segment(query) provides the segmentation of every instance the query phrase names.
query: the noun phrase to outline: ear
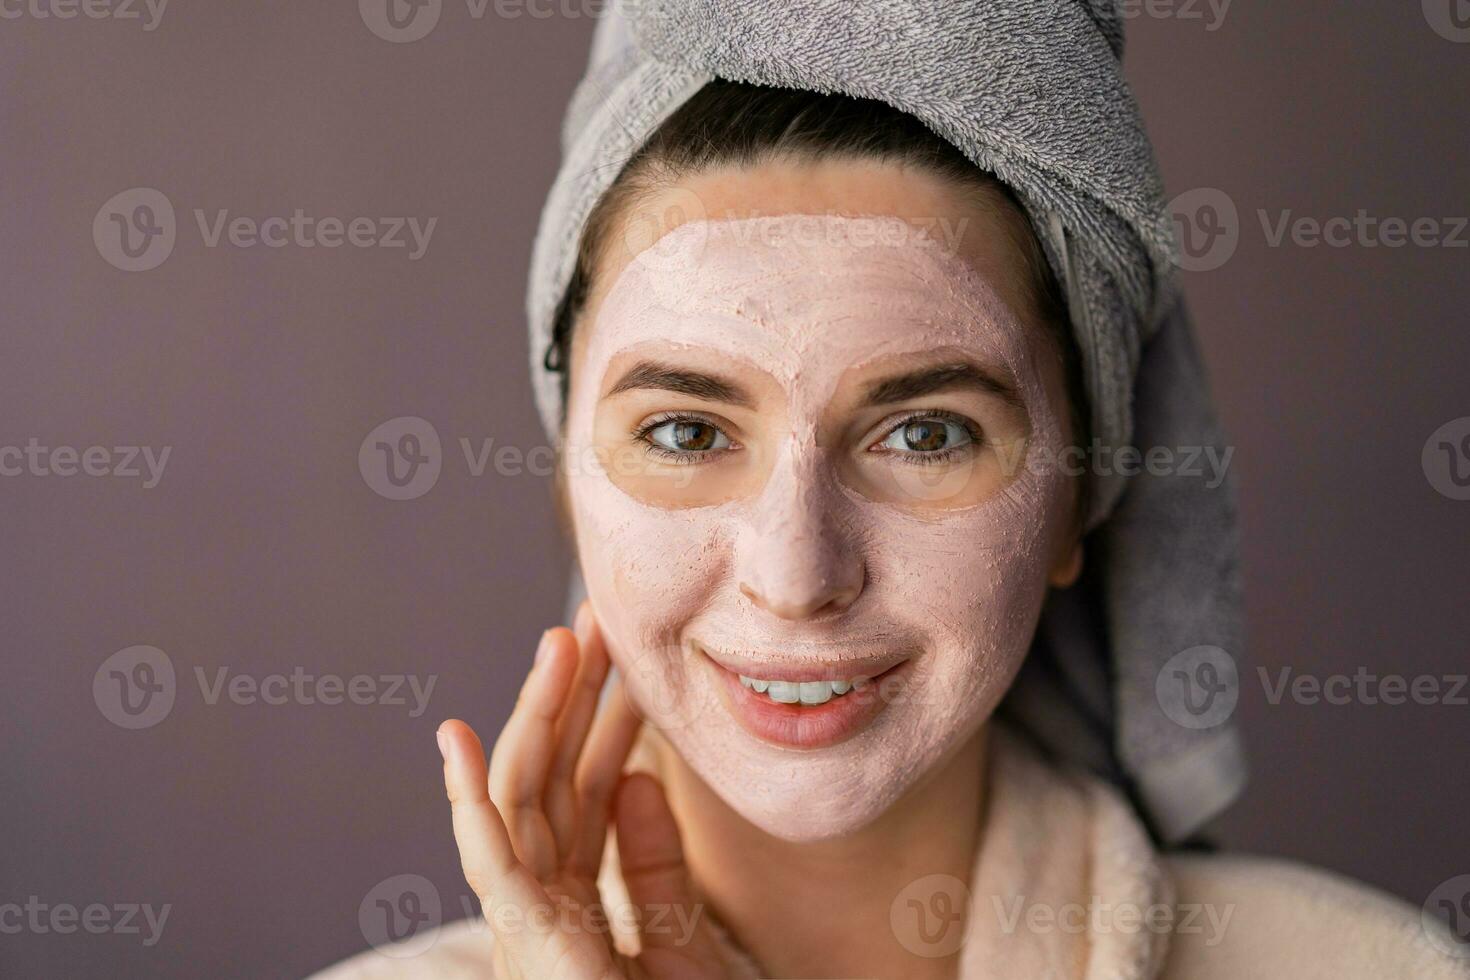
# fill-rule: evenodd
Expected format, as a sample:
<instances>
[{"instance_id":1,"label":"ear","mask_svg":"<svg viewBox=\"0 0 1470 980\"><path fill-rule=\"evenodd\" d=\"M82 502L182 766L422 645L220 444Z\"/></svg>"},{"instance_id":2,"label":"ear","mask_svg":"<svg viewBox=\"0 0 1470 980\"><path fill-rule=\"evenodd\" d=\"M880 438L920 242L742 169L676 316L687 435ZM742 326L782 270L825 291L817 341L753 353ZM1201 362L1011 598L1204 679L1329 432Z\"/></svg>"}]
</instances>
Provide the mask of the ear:
<instances>
[{"instance_id":1,"label":"ear","mask_svg":"<svg viewBox=\"0 0 1470 980\"><path fill-rule=\"evenodd\" d=\"M1058 557L1051 568L1048 579L1049 584L1055 589L1066 589L1075 583L1082 571L1084 558L1084 550L1081 537L1069 541L1065 549Z\"/></svg>"}]
</instances>

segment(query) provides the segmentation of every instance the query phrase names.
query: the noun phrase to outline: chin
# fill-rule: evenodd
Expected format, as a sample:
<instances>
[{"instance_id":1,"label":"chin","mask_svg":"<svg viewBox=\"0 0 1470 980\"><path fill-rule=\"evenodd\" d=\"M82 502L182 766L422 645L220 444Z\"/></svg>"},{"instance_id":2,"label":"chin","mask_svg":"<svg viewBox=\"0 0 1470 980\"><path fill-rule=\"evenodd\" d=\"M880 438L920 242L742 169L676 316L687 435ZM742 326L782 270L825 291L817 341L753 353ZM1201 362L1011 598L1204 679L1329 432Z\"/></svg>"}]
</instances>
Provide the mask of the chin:
<instances>
[{"instance_id":1,"label":"chin","mask_svg":"<svg viewBox=\"0 0 1470 980\"><path fill-rule=\"evenodd\" d=\"M834 794L807 792L794 799L779 801L754 800L732 793L721 792L721 798L747 821L768 835L790 843L818 843L854 836L878 820L890 807L894 801L889 799L869 799L858 803ZM900 796L906 787L898 786L894 798Z\"/></svg>"},{"instance_id":2,"label":"chin","mask_svg":"<svg viewBox=\"0 0 1470 980\"><path fill-rule=\"evenodd\" d=\"M967 743L991 713L1000 691L986 697L982 691L948 691L947 704L922 703L890 704L863 729L834 744L809 749L775 745L752 734L724 709L705 712L695 721L665 730L663 734L684 762L728 808L768 835L791 843L814 843L854 836L870 826L926 780Z\"/></svg>"}]
</instances>

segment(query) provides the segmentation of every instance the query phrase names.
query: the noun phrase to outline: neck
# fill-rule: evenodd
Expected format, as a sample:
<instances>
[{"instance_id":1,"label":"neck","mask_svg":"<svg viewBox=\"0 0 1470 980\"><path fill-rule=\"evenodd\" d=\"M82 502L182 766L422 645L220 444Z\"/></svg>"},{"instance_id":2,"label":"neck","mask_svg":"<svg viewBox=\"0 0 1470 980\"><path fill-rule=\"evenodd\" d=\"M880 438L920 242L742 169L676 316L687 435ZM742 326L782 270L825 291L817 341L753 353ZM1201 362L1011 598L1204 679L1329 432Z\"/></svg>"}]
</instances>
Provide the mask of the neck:
<instances>
[{"instance_id":1,"label":"neck","mask_svg":"<svg viewBox=\"0 0 1470 980\"><path fill-rule=\"evenodd\" d=\"M658 771L679 826L696 891L736 941L773 975L812 977L892 976L951 978L957 974L958 952L945 956L924 956L906 947L890 925L890 906L901 891L926 875L948 874L968 884L980 837L986 764L986 730L984 726L874 822L846 836L817 842L794 843L769 835L740 816L691 770L662 736L650 733Z\"/></svg>"}]
</instances>

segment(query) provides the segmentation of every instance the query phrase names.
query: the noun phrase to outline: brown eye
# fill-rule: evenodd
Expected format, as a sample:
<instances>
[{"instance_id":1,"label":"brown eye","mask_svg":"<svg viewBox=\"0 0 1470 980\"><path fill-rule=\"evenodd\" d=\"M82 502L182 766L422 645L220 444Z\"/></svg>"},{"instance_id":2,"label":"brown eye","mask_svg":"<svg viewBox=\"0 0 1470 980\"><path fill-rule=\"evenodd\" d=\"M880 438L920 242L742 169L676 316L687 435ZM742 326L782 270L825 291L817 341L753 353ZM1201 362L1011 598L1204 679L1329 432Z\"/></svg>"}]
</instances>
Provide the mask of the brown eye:
<instances>
[{"instance_id":1,"label":"brown eye","mask_svg":"<svg viewBox=\"0 0 1470 980\"><path fill-rule=\"evenodd\" d=\"M712 448L717 434L713 427L704 423L678 423L674 430L674 440L676 447L689 451L705 451Z\"/></svg>"},{"instance_id":2,"label":"brown eye","mask_svg":"<svg viewBox=\"0 0 1470 980\"><path fill-rule=\"evenodd\" d=\"M903 452L925 454L958 448L973 441L965 427L955 422L934 418L914 419L896 428L882 443L885 447Z\"/></svg>"},{"instance_id":3,"label":"brown eye","mask_svg":"<svg viewBox=\"0 0 1470 980\"><path fill-rule=\"evenodd\" d=\"M933 451L945 448L948 434L944 425L928 421L911 422L904 427L904 438L907 448L917 451Z\"/></svg>"},{"instance_id":4,"label":"brown eye","mask_svg":"<svg viewBox=\"0 0 1470 980\"><path fill-rule=\"evenodd\" d=\"M728 447L731 443L715 425L698 419L682 419L667 422L650 429L647 435L656 445L668 451L682 453L700 453Z\"/></svg>"}]
</instances>

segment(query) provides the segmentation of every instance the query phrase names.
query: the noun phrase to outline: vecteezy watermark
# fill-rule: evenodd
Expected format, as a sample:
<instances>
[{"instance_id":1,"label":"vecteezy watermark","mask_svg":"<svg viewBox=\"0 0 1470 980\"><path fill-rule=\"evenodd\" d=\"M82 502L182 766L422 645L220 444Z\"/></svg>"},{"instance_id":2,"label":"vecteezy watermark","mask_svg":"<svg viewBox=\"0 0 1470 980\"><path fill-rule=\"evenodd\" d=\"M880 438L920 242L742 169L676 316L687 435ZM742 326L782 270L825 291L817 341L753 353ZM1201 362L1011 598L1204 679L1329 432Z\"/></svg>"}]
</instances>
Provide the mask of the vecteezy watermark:
<instances>
[{"instance_id":1,"label":"vecteezy watermark","mask_svg":"<svg viewBox=\"0 0 1470 980\"><path fill-rule=\"evenodd\" d=\"M436 426L422 417L409 415L392 418L374 427L359 444L357 461L360 475L370 490L387 499L399 501L418 499L435 487L446 465L442 442ZM497 445L495 437L460 436L456 440L467 476L480 479L490 473L500 477L532 476L544 479L553 476L560 465L567 474L583 473L629 475L645 473L650 465L646 454L636 449L592 447L561 453L550 444L537 444L528 448L506 443ZM690 467L666 467L670 488L685 488L693 478Z\"/></svg>"},{"instance_id":2,"label":"vecteezy watermark","mask_svg":"<svg viewBox=\"0 0 1470 980\"><path fill-rule=\"evenodd\" d=\"M1140 475L1203 480L1204 489L1214 490L1225 484L1235 447L1203 446L1110 446L1095 438L1087 445L1069 445L1045 449L1029 444L1026 439L993 442L992 449L1002 475L1008 480L1023 470L1036 477L1055 474L1073 478L1087 475L1136 477ZM971 454L949 465L929 467L896 467L883 474L893 494L908 500L936 503L952 499L969 490L976 470L990 457ZM921 420L909 424L929 424Z\"/></svg>"},{"instance_id":3,"label":"vecteezy watermark","mask_svg":"<svg viewBox=\"0 0 1470 980\"><path fill-rule=\"evenodd\" d=\"M1295 216L1291 209L1280 210L1274 216L1264 208L1257 212L1268 246L1279 249L1289 238L1292 245L1303 248L1316 248L1324 245L1331 248L1401 248L1407 246L1422 248L1470 248L1470 217L1422 217L1411 219L1400 217L1380 217L1360 208L1353 217L1335 216L1322 219L1309 216Z\"/></svg>"},{"instance_id":4,"label":"vecteezy watermark","mask_svg":"<svg viewBox=\"0 0 1470 980\"><path fill-rule=\"evenodd\" d=\"M0 445L0 477L71 477L76 476L142 479L142 489L153 489L160 483L173 446L158 449L150 446L106 446L94 445L80 449L70 445L52 447L41 444L37 437L30 437L24 447L13 445Z\"/></svg>"},{"instance_id":5,"label":"vecteezy watermark","mask_svg":"<svg viewBox=\"0 0 1470 980\"><path fill-rule=\"evenodd\" d=\"M703 683L689 683L688 671L682 666L689 662L689 652L677 644L632 650L623 667L624 678L622 693L629 706L650 728L666 733L677 731L697 722L719 707L718 696L710 685Z\"/></svg>"},{"instance_id":6,"label":"vecteezy watermark","mask_svg":"<svg viewBox=\"0 0 1470 980\"><path fill-rule=\"evenodd\" d=\"M474 921L470 931L481 931L490 926L498 936L512 935L525 931L542 934L554 930L569 934L606 935L614 931L651 936L670 936L672 945L685 946L692 940L705 907L701 904L647 903L582 904L564 895L556 895L552 902L523 906L506 902L482 909L482 918ZM462 903L471 917L477 903L472 896L462 896Z\"/></svg>"},{"instance_id":7,"label":"vecteezy watermark","mask_svg":"<svg viewBox=\"0 0 1470 980\"><path fill-rule=\"evenodd\" d=\"M428 35L436 27L442 12L443 0L359 0L359 14L364 24L374 35L389 42L402 43L416 41Z\"/></svg>"},{"instance_id":8,"label":"vecteezy watermark","mask_svg":"<svg viewBox=\"0 0 1470 980\"><path fill-rule=\"evenodd\" d=\"M1169 202L1168 210L1172 218L1178 249L1177 265L1188 271L1211 271L1225 265L1237 250L1240 240L1240 223L1238 210L1232 198L1223 190L1206 187L1184 192Z\"/></svg>"},{"instance_id":9,"label":"vecteezy watermark","mask_svg":"<svg viewBox=\"0 0 1470 980\"><path fill-rule=\"evenodd\" d=\"M527 931L543 934L556 930L569 934L605 935L613 931L651 936L670 936L675 947L691 943L704 909L703 904L649 903L581 904L564 895L527 906L506 902L483 907L475 895L462 895L458 897L468 931L479 934L492 929L496 935L505 936ZM418 956L434 945L444 918L444 903L438 890L430 880L419 874L399 874L381 881L372 887L359 904L358 919L363 937L378 952L393 959Z\"/></svg>"},{"instance_id":10,"label":"vecteezy watermark","mask_svg":"<svg viewBox=\"0 0 1470 980\"><path fill-rule=\"evenodd\" d=\"M1023 931L1035 934L1055 933L1104 935L1109 934L1133 935L1138 933L1202 935L1204 946L1213 947L1222 942L1236 907L1234 902L1220 906L1210 903L1153 903L1142 905L1129 901L1110 902L1094 895L1085 903L1075 902L1056 904L1028 901L1024 895L1005 897L993 895L990 900L1003 934L1010 935Z\"/></svg>"},{"instance_id":11,"label":"vecteezy watermark","mask_svg":"<svg viewBox=\"0 0 1470 980\"><path fill-rule=\"evenodd\" d=\"M636 257L640 267L655 273L681 270L697 263L711 243L723 242L742 251L758 245L771 249L788 247L807 248L822 245L858 249L916 246L931 249L950 259L958 254L971 219L968 215L905 216L853 215L829 209L800 214L764 214L759 210L710 212L700 196L684 188L659 193L635 205L623 219L622 245L628 258ZM654 277L650 282L656 303L681 310L687 297L680 281ZM681 233L676 239L669 235L676 229Z\"/></svg>"},{"instance_id":12,"label":"vecteezy watermark","mask_svg":"<svg viewBox=\"0 0 1470 980\"><path fill-rule=\"evenodd\" d=\"M217 667L211 673L196 665L193 671L205 703L212 706L224 699L235 705L338 705L346 703L362 706L409 706L408 695L413 695L408 717L417 718L423 714L437 682L437 674L429 674L426 679L414 674L355 674L345 678L339 674L313 674L296 665L289 674L274 673L259 677L244 673L232 673L230 667Z\"/></svg>"},{"instance_id":13,"label":"vecteezy watermark","mask_svg":"<svg viewBox=\"0 0 1470 980\"><path fill-rule=\"evenodd\" d=\"M52 933L65 935L81 931L94 935L110 934L143 936L142 945L150 948L159 942L173 903L165 903L157 907L150 903L90 903L80 907L68 902L46 902L31 894L24 904L17 902L0 903L0 934L11 935L26 933L41 935Z\"/></svg>"},{"instance_id":14,"label":"vecteezy watermark","mask_svg":"<svg viewBox=\"0 0 1470 980\"><path fill-rule=\"evenodd\" d=\"M1470 417L1462 417L1446 423L1440 427L1426 440L1421 455L1421 465L1431 487L1447 498L1461 501L1470 500Z\"/></svg>"},{"instance_id":15,"label":"vecteezy watermark","mask_svg":"<svg viewBox=\"0 0 1470 980\"><path fill-rule=\"evenodd\" d=\"M1161 668L1156 677L1156 699L1163 713L1171 720L1182 727L1196 730L1213 728L1225 723L1232 715L1238 702L1240 691L1239 674L1235 660L1228 652L1217 646L1201 645L1186 649L1172 656Z\"/></svg>"},{"instance_id":16,"label":"vecteezy watermark","mask_svg":"<svg viewBox=\"0 0 1470 980\"><path fill-rule=\"evenodd\" d=\"M359 472L369 488L384 498L398 501L415 499L429 492L438 481L442 465L441 443L436 429L429 421L416 416L400 416L382 423L367 434L359 446L358 459Z\"/></svg>"},{"instance_id":17,"label":"vecteezy watermark","mask_svg":"<svg viewBox=\"0 0 1470 980\"><path fill-rule=\"evenodd\" d=\"M203 246L212 250L223 245L239 249L266 248L359 248L405 249L409 261L416 261L425 255L437 223L438 217L394 216L315 216L298 207L288 215L253 216L234 214L229 208L193 209L192 214ZM166 195L154 188L139 187L121 191L103 204L93 219L93 240L100 255L113 266L128 272L148 271L162 264L173 251L179 231L173 205Z\"/></svg>"},{"instance_id":18,"label":"vecteezy watermark","mask_svg":"<svg viewBox=\"0 0 1470 980\"><path fill-rule=\"evenodd\" d=\"M1142 475L1203 480L1206 489L1215 490L1225 482L1234 454L1234 446L1109 446L1094 438L1089 445L1063 446L1053 453L1036 451L1023 440L994 447L1004 476L1012 477L1022 468L1036 476L1057 472L1067 477L1121 475L1127 477ZM374 427L358 445L358 470L366 486L381 497L397 501L418 499L434 488L448 463L437 427L423 417L408 415L392 418ZM539 444L526 448L489 437L458 436L456 440L467 476L480 479L490 473L500 477L553 477L559 466L567 474L588 474L612 477L646 475L651 465L647 454L635 446L584 446L572 448ZM949 499L970 488L978 457L944 467L891 469L892 490L906 499L937 502ZM685 488L696 478L693 467L664 465L660 471L671 488Z\"/></svg>"},{"instance_id":19,"label":"vecteezy watermark","mask_svg":"<svg viewBox=\"0 0 1470 980\"><path fill-rule=\"evenodd\" d=\"M674 188L635 203L624 217L620 239L626 258L637 257L640 266L654 273L675 272L700 259L710 239L709 214L702 198L688 188ZM652 281L654 288L661 291L660 300L666 303L677 299L678 287L656 276ZM680 246L676 249L672 241L656 248L669 233L679 228L684 228Z\"/></svg>"},{"instance_id":20,"label":"vecteezy watermark","mask_svg":"<svg viewBox=\"0 0 1470 980\"><path fill-rule=\"evenodd\" d=\"M895 937L906 950L921 957L934 958L949 956L963 946L968 936L967 926L970 892L962 880L949 874L930 874L909 883L895 896L890 905L890 927Z\"/></svg>"},{"instance_id":21,"label":"vecteezy watermark","mask_svg":"<svg viewBox=\"0 0 1470 980\"><path fill-rule=\"evenodd\" d=\"M1422 0L1422 7L1425 18L1430 26L1439 36L1456 43L1470 43L1470 0Z\"/></svg>"},{"instance_id":22,"label":"vecteezy watermark","mask_svg":"<svg viewBox=\"0 0 1470 980\"><path fill-rule=\"evenodd\" d=\"M405 43L420 40L432 32L439 23L446 5L445 0L359 0L359 13L364 24L375 36L392 43ZM480 21L491 15L498 19L509 20L528 18L533 20L598 18L615 9L623 9L637 4L642 0L464 0L465 12L472 21Z\"/></svg>"},{"instance_id":23,"label":"vecteezy watermark","mask_svg":"<svg viewBox=\"0 0 1470 980\"><path fill-rule=\"evenodd\" d=\"M176 220L172 204L163 193L153 188L135 187L118 193L103 204L94 217L92 232L95 245L102 257L113 266L127 272L149 271L163 263L172 252L176 238Z\"/></svg>"},{"instance_id":24,"label":"vecteezy watermark","mask_svg":"<svg viewBox=\"0 0 1470 980\"><path fill-rule=\"evenodd\" d=\"M1120 0L1120 11L1123 17L1130 20L1142 17L1187 21L1204 21L1206 32L1214 32L1222 26L1234 0Z\"/></svg>"},{"instance_id":25,"label":"vecteezy watermark","mask_svg":"<svg viewBox=\"0 0 1470 980\"><path fill-rule=\"evenodd\" d=\"M1019 462L1034 476L1055 472L1071 477L1090 476L1108 477L1118 475L1129 477L1142 475L1202 479L1207 489L1217 489L1225 482L1235 450L1233 446L1196 445L1176 446L1157 445L1145 447L1129 445L1111 446L1094 437L1088 446L1069 445L1058 448L1054 454L1029 451L1024 442L999 447L1002 472L1008 476L1015 473Z\"/></svg>"},{"instance_id":26,"label":"vecteezy watermark","mask_svg":"<svg viewBox=\"0 0 1470 980\"><path fill-rule=\"evenodd\" d=\"M1325 704L1339 706L1352 704L1397 706L1404 704L1462 706L1470 705L1470 674L1423 675L1377 674L1360 665L1351 675L1339 673L1324 677L1295 671L1287 666L1278 668L1274 674L1265 667L1256 667L1268 704L1278 705L1286 698L1299 705Z\"/></svg>"},{"instance_id":27,"label":"vecteezy watermark","mask_svg":"<svg viewBox=\"0 0 1470 980\"><path fill-rule=\"evenodd\" d=\"M1258 665L1256 672L1266 703L1277 707L1285 701L1304 706L1398 705L1470 707L1470 674L1454 673L1407 675L1391 673L1379 674L1359 665L1353 672L1322 675L1300 672L1288 665L1271 669ZM1161 709L1175 723L1190 729L1216 728L1232 717L1242 689L1237 664L1231 655L1217 646L1196 646L1174 655L1160 670L1156 678L1156 696Z\"/></svg>"},{"instance_id":28,"label":"vecteezy watermark","mask_svg":"<svg viewBox=\"0 0 1470 980\"><path fill-rule=\"evenodd\" d=\"M151 32L159 26L169 0L0 0L0 20L73 20L79 17L92 20L140 21L144 32Z\"/></svg>"},{"instance_id":29,"label":"vecteezy watermark","mask_svg":"<svg viewBox=\"0 0 1470 980\"><path fill-rule=\"evenodd\" d=\"M94 701L105 718L120 727L127 729L145 729L158 724L171 712L177 691L176 676L172 660L160 649L145 644L121 649L105 659L94 674L93 683Z\"/></svg>"},{"instance_id":30,"label":"vecteezy watermark","mask_svg":"<svg viewBox=\"0 0 1470 980\"><path fill-rule=\"evenodd\" d=\"M1263 237L1267 247L1332 248L1470 248L1470 216L1412 217L1378 216L1363 208L1354 214L1320 217L1298 215L1291 209L1278 210L1256 209ZM1212 271L1225 265L1234 255L1242 239L1243 230L1237 206L1229 194L1216 188L1198 188L1179 195L1168 206L1173 221L1178 249L1177 264L1187 271Z\"/></svg>"},{"instance_id":31,"label":"vecteezy watermark","mask_svg":"<svg viewBox=\"0 0 1470 980\"><path fill-rule=\"evenodd\" d=\"M348 677L332 673L314 674L297 665L288 673L273 673L260 676L233 671L228 665L207 670L196 665L193 674L203 703L213 707L224 701L237 706L328 705L409 706L408 717L417 718L425 712L437 681L437 674L355 674ZM93 696L99 710L108 721L127 729L144 729L158 724L170 714L180 689L172 659L156 646L140 645L122 649L106 658L93 675Z\"/></svg>"},{"instance_id":32,"label":"vecteezy watermark","mask_svg":"<svg viewBox=\"0 0 1470 980\"><path fill-rule=\"evenodd\" d=\"M1470 874L1462 874L1446 880L1434 889L1423 904L1421 912L1421 928L1431 943L1453 958L1470 959Z\"/></svg>"},{"instance_id":33,"label":"vecteezy watermark","mask_svg":"<svg viewBox=\"0 0 1470 980\"><path fill-rule=\"evenodd\" d=\"M381 954L394 958L405 958L419 955L433 946L438 936L437 929L442 923L442 904L439 892L430 880L419 874L399 874L381 881L368 891L359 906L358 921L363 938Z\"/></svg>"},{"instance_id":34,"label":"vecteezy watermark","mask_svg":"<svg viewBox=\"0 0 1470 980\"><path fill-rule=\"evenodd\" d=\"M859 248L896 248L912 244L922 247L936 247L945 255L957 255L971 219L967 216L921 216L853 215L830 210L821 212L764 216L759 211L738 217L734 212L727 212L724 221L711 225L711 237L726 237L738 247L748 247L755 242L769 246L795 245L805 247L825 245Z\"/></svg>"}]
</instances>

